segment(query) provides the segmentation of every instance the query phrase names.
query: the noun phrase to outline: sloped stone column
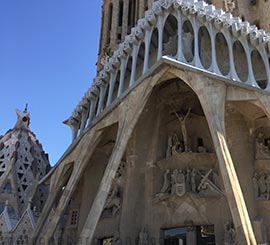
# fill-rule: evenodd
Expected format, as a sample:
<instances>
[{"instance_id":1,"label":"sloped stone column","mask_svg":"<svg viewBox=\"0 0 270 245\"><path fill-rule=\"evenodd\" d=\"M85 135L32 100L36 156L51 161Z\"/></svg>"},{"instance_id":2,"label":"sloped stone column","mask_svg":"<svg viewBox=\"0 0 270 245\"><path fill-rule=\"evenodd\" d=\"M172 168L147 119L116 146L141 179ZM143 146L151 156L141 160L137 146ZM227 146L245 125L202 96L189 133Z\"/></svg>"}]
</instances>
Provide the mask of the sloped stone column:
<instances>
[{"instance_id":1,"label":"sloped stone column","mask_svg":"<svg viewBox=\"0 0 270 245\"><path fill-rule=\"evenodd\" d=\"M208 78L197 75L193 77L187 83L191 86L198 96L205 114L209 126L218 160L220 172L224 185L228 202L236 231L239 244L248 244L253 245L257 244L255 238L251 223L238 178L235 169L233 161L226 141L225 124L225 109L226 85Z\"/></svg>"},{"instance_id":2,"label":"sloped stone column","mask_svg":"<svg viewBox=\"0 0 270 245\"><path fill-rule=\"evenodd\" d=\"M220 172L225 189L226 195L237 234L238 244L255 245L257 244L243 195L233 162L226 139L225 124L225 105L227 89L226 84L220 82L207 77L190 72L186 72L184 73L180 70L173 69L173 73L177 75L181 79L190 86L197 95L199 99L207 120L217 156Z\"/></svg>"},{"instance_id":3,"label":"sloped stone column","mask_svg":"<svg viewBox=\"0 0 270 245\"><path fill-rule=\"evenodd\" d=\"M85 142L88 142L88 144L91 144L91 148L84 145L84 141L81 142L81 147L82 149L78 151L80 153L78 157L74 164L74 168L63 193L50 223L49 229L45 231L44 237L42 238L43 244L49 244L49 241L52 236L67 205L78 184L85 169L95 149L100 140L101 131L94 131L88 136L90 137L85 137ZM32 244L38 244L38 239L41 233L43 227L46 221L49 216L51 209L65 181L64 178L65 170L64 172L62 167L60 170L60 175L57 179L57 183L51 183L55 185L52 192L51 190L43 210L42 215L38 221L35 231L32 238ZM81 160L80 156L84 156ZM54 174L57 175L57 173Z\"/></svg>"},{"instance_id":4,"label":"sloped stone column","mask_svg":"<svg viewBox=\"0 0 270 245\"><path fill-rule=\"evenodd\" d=\"M141 84L136 88L135 88L124 103L120 105L120 115L119 122L118 133L115 145L107 166L102 180L97 194L91 208L87 218L80 236L79 242L84 245L88 245L92 243L93 238L95 231L97 225L105 204L107 198L112 185L113 180L115 177L125 151L129 140L142 113L145 106L151 94L153 87L167 69L158 73L153 77L148 78Z\"/></svg>"}]
</instances>

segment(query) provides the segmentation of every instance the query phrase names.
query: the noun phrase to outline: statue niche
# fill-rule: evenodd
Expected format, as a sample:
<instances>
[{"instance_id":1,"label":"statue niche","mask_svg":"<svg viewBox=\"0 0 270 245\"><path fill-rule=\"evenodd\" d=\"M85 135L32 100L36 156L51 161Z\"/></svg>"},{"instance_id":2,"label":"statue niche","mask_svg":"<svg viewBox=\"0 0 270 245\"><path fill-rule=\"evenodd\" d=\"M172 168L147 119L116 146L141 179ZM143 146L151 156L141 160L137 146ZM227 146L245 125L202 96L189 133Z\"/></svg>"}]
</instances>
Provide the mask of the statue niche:
<instances>
[{"instance_id":1,"label":"statue niche","mask_svg":"<svg viewBox=\"0 0 270 245\"><path fill-rule=\"evenodd\" d=\"M262 173L260 175L256 172L255 172L252 178L254 190L254 195L255 199L260 200L270 200L270 174Z\"/></svg>"},{"instance_id":2,"label":"statue niche","mask_svg":"<svg viewBox=\"0 0 270 245\"><path fill-rule=\"evenodd\" d=\"M264 134L265 133L259 132L255 140L255 156L256 160L261 160L270 159L270 138L266 138Z\"/></svg>"},{"instance_id":3,"label":"statue niche","mask_svg":"<svg viewBox=\"0 0 270 245\"><path fill-rule=\"evenodd\" d=\"M234 226L232 222L226 222L224 226L224 245L235 245L237 244L236 239L236 232Z\"/></svg>"}]
</instances>

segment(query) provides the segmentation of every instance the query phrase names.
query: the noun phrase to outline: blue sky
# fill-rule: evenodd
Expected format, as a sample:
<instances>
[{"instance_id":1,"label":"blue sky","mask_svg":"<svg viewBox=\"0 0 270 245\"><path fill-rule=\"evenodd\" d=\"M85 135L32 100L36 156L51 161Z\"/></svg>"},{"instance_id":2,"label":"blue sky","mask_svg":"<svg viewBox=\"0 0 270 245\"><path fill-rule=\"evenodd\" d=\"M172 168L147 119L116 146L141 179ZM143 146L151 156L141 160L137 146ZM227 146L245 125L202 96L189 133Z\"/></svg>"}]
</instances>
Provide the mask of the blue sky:
<instances>
[{"instance_id":1,"label":"blue sky","mask_svg":"<svg viewBox=\"0 0 270 245\"><path fill-rule=\"evenodd\" d=\"M91 84L96 72L95 64L97 59L100 28L102 0L0 0L0 89L1 93L0 120L0 135L4 134L7 130L13 127L16 121L15 109L23 109L28 102L31 119L30 129L35 133L43 148L49 154L51 165L57 161L71 142L71 133L69 128L61 122L69 117L79 101Z\"/></svg>"}]
</instances>

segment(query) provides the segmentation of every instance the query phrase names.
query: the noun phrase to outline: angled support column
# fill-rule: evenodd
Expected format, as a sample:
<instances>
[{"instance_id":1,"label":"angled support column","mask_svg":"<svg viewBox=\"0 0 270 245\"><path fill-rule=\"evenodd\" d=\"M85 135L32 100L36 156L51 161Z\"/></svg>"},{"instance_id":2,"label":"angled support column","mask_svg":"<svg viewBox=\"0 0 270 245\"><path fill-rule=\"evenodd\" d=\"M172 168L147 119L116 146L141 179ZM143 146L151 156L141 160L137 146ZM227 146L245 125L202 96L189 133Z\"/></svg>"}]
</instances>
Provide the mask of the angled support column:
<instances>
[{"instance_id":1,"label":"angled support column","mask_svg":"<svg viewBox=\"0 0 270 245\"><path fill-rule=\"evenodd\" d=\"M228 202L235 227L239 244L252 245L257 245L251 223L240 185L226 140L225 131L225 109L226 89L226 85L218 82L198 75L195 75L186 81L193 89L198 96L205 114L209 126L213 141L218 160L220 171L224 185Z\"/></svg>"},{"instance_id":2,"label":"angled support column","mask_svg":"<svg viewBox=\"0 0 270 245\"><path fill-rule=\"evenodd\" d=\"M58 224L59 220L65 209L72 195L73 194L82 175L100 139L101 131L93 132L89 137L87 137L87 141L92 145L86 148L84 144L81 145L85 147L79 152L81 152L80 156L86 156L80 161L76 161L71 177L69 179L65 189L63 193L56 209L49 228L45 233L44 240L45 238L45 244L48 244L50 239L52 236ZM62 186L63 181L57 182L57 186L54 186L54 191L50 193L41 216L39 220L32 238L32 244L37 244L37 240L48 217L52 207L60 190ZM62 179L62 175L57 178Z\"/></svg>"},{"instance_id":3,"label":"angled support column","mask_svg":"<svg viewBox=\"0 0 270 245\"><path fill-rule=\"evenodd\" d=\"M80 236L80 240L81 244L86 245L90 245L92 242L94 236L95 230L104 207L107 198L117 171L127 146L129 140L139 119L146 104L151 94L153 87L155 83L168 69L162 71L152 78L147 79L135 89L131 93L128 98L127 104L125 103L119 105L121 111L119 121L118 133L115 145L107 166L97 194L91 208L87 218Z\"/></svg>"}]
</instances>

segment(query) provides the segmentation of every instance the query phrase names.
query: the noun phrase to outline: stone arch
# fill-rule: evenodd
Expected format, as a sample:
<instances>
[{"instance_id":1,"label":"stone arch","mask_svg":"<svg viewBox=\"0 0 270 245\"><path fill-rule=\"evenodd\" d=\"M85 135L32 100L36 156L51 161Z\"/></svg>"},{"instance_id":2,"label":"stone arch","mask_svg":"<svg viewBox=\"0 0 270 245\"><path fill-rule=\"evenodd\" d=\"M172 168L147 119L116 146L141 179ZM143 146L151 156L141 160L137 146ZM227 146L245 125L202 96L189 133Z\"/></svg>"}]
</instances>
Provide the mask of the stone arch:
<instances>
[{"instance_id":1,"label":"stone arch","mask_svg":"<svg viewBox=\"0 0 270 245\"><path fill-rule=\"evenodd\" d=\"M215 37L215 43L216 57L217 65L219 69L220 72L225 76L229 74L230 70L230 62L229 53L228 44L223 34L224 33L218 32Z\"/></svg>"},{"instance_id":2,"label":"stone arch","mask_svg":"<svg viewBox=\"0 0 270 245\"><path fill-rule=\"evenodd\" d=\"M119 86L120 78L121 73L119 69L117 72L117 73L115 81L113 88L112 101L113 101L117 98Z\"/></svg>"},{"instance_id":3,"label":"stone arch","mask_svg":"<svg viewBox=\"0 0 270 245\"><path fill-rule=\"evenodd\" d=\"M173 15L171 14L170 13L166 19L163 29L162 45L163 47L163 55L168 55L174 57L177 55L178 45L178 23L177 18Z\"/></svg>"},{"instance_id":4,"label":"stone arch","mask_svg":"<svg viewBox=\"0 0 270 245\"><path fill-rule=\"evenodd\" d=\"M158 34L159 36L158 29L156 28L154 28L151 33L150 47L149 52L149 68L150 68L155 64L157 60L158 50Z\"/></svg>"},{"instance_id":5,"label":"stone arch","mask_svg":"<svg viewBox=\"0 0 270 245\"><path fill-rule=\"evenodd\" d=\"M144 61L145 53L145 43L143 42L141 42L139 46L139 50L137 56L136 72L136 76L135 81L137 81L141 76L143 72Z\"/></svg>"},{"instance_id":6,"label":"stone arch","mask_svg":"<svg viewBox=\"0 0 270 245\"><path fill-rule=\"evenodd\" d=\"M128 58L128 59L125 71L125 75L124 82L123 91L126 91L129 87L130 80L132 67L133 59L132 55L131 54Z\"/></svg>"},{"instance_id":7,"label":"stone arch","mask_svg":"<svg viewBox=\"0 0 270 245\"><path fill-rule=\"evenodd\" d=\"M102 109L103 111L106 107L109 93L109 84L108 82L105 86L105 90L103 104Z\"/></svg>"},{"instance_id":8,"label":"stone arch","mask_svg":"<svg viewBox=\"0 0 270 245\"><path fill-rule=\"evenodd\" d=\"M265 89L267 86L267 80L266 67L263 61L262 57L260 53L257 49L254 49L251 53L252 68L253 70L254 78L257 84L260 88Z\"/></svg>"},{"instance_id":9,"label":"stone arch","mask_svg":"<svg viewBox=\"0 0 270 245\"><path fill-rule=\"evenodd\" d=\"M249 72L248 70L247 55L241 41L237 40L233 43L233 52L235 69L240 81L245 82L247 81Z\"/></svg>"},{"instance_id":10,"label":"stone arch","mask_svg":"<svg viewBox=\"0 0 270 245\"><path fill-rule=\"evenodd\" d=\"M185 20L183 23L182 28L182 49L185 60L189 63L193 61L194 59L194 30L190 21L189 20Z\"/></svg>"},{"instance_id":11,"label":"stone arch","mask_svg":"<svg viewBox=\"0 0 270 245\"><path fill-rule=\"evenodd\" d=\"M212 51L211 40L210 35L208 30L205 26L201 26L199 29L198 33L199 45L199 54L201 62L201 63L205 69L211 68L210 67L212 63Z\"/></svg>"}]
</instances>

